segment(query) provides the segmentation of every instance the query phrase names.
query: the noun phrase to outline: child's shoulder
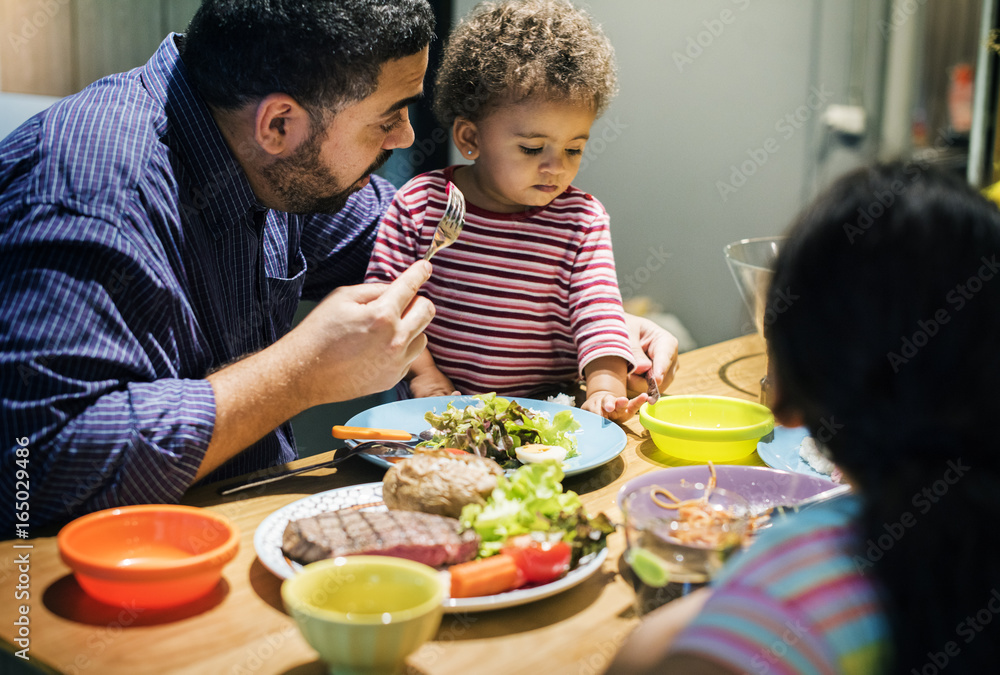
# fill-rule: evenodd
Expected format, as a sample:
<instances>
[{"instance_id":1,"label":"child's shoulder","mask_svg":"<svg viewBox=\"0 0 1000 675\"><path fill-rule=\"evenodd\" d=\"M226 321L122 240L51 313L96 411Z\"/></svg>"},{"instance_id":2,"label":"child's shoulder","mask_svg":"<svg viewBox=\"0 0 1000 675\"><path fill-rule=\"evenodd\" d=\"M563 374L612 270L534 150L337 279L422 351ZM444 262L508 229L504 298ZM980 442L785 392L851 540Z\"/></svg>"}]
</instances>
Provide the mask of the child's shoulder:
<instances>
[{"instance_id":1,"label":"child's shoulder","mask_svg":"<svg viewBox=\"0 0 1000 675\"><path fill-rule=\"evenodd\" d=\"M416 176L407 181L399 190L399 195L409 200L425 198L430 193L440 193L445 191L451 176L451 167L426 172Z\"/></svg>"}]
</instances>

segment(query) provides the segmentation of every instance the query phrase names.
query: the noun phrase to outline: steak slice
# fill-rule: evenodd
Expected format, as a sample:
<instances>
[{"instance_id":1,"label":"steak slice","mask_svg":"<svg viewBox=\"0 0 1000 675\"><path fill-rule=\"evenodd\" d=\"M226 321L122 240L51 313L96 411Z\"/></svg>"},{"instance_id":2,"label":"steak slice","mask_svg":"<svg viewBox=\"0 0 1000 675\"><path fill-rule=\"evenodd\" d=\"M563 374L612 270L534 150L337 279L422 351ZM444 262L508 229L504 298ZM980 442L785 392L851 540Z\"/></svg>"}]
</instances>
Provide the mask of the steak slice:
<instances>
[{"instance_id":1,"label":"steak slice","mask_svg":"<svg viewBox=\"0 0 1000 675\"><path fill-rule=\"evenodd\" d=\"M405 558L436 567L455 564L473 559L478 551L479 537L473 530L460 531L459 521L453 518L419 512L405 511L366 511L343 509L289 522L283 534L282 550L287 557L302 564L335 557L353 555L382 555Z\"/></svg>"}]
</instances>

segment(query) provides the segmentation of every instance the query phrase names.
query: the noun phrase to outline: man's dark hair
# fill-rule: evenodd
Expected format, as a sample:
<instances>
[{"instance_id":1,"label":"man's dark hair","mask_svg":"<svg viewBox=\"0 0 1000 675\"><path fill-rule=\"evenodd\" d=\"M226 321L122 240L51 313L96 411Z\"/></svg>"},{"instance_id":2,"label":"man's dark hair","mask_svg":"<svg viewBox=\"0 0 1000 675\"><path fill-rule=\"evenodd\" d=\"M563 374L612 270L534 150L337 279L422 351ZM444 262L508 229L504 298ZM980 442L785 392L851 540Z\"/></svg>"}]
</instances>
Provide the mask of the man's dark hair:
<instances>
[{"instance_id":1,"label":"man's dark hair","mask_svg":"<svg viewBox=\"0 0 1000 675\"><path fill-rule=\"evenodd\" d=\"M417 53L434 39L434 16L427 0L205 0L193 18L181 46L181 56L196 89L210 106L232 110L276 92L287 93L314 116L323 112L335 112L374 93L383 63Z\"/></svg>"}]
</instances>

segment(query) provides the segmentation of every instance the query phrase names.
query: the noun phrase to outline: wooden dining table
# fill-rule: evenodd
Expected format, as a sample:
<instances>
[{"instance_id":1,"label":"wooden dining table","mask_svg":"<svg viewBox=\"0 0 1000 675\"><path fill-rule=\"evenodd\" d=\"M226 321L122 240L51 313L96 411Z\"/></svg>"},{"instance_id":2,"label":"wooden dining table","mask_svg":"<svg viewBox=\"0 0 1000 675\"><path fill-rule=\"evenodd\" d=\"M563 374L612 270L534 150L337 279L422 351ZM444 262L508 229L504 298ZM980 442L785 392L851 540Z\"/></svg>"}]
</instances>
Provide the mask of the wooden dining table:
<instances>
[{"instance_id":1,"label":"wooden dining table","mask_svg":"<svg viewBox=\"0 0 1000 675\"><path fill-rule=\"evenodd\" d=\"M223 579L209 595L180 608L158 611L107 606L86 595L58 555L55 531L32 532L33 538L0 542L0 595L3 608L0 632L0 671L87 674L269 674L308 675L328 672L281 605L281 580L260 562L254 548L254 530L270 513L306 496L334 488L381 481L385 469L355 456L332 469L322 469L226 497L218 495L218 485L199 486L185 495L183 502L228 516L241 531L239 555L223 570ZM609 553L600 569L578 585L553 596L522 605L490 611L446 614L435 637L407 658L406 672L432 675L601 673L637 623L632 587L621 574L624 537L621 527L607 538ZM681 354L679 372L665 394L714 394L757 400L765 367L764 345L757 335L748 335ZM623 425L628 439L624 451L611 462L564 480L564 489L576 491L591 514L604 512L615 522L622 521L615 497L620 487L634 477L656 469L687 464L658 450L635 417ZM14 622L27 605L27 638ZM27 661L13 655L26 644L15 640L28 640ZM319 455L298 460L291 467L316 462ZM744 463L764 465L754 453Z\"/></svg>"}]
</instances>

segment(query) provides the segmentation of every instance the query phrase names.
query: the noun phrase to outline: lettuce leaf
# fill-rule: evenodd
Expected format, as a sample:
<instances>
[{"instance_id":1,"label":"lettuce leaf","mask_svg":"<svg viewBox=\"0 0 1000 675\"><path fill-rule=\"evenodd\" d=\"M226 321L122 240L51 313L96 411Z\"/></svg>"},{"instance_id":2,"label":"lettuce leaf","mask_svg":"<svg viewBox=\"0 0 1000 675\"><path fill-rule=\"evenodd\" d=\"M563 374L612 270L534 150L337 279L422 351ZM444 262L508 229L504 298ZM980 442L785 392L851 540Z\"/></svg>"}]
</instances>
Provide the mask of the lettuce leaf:
<instances>
[{"instance_id":1,"label":"lettuce leaf","mask_svg":"<svg viewBox=\"0 0 1000 675\"><path fill-rule=\"evenodd\" d=\"M451 404L441 413L427 412L424 419L436 430L433 439L420 444L429 447L452 447L494 459L503 466L510 468L520 465L515 459L515 449L523 445L534 443L559 446L567 449L567 457L578 456L577 443L574 432L581 428L570 410L559 411L551 420L544 414L525 408L516 401L489 393L475 396L481 405L458 408Z\"/></svg>"},{"instance_id":2,"label":"lettuce leaf","mask_svg":"<svg viewBox=\"0 0 1000 675\"><path fill-rule=\"evenodd\" d=\"M561 481L564 474L558 462L542 462L521 466L508 477L502 475L485 505L471 504L464 507L460 519L463 528L473 528L480 536L479 558L497 554L509 538L529 533L551 539L562 539L573 546L573 564L583 555L602 547L607 534L614 531L614 527L602 513L596 518L588 518L578 495L571 491L563 491Z\"/></svg>"}]
</instances>

